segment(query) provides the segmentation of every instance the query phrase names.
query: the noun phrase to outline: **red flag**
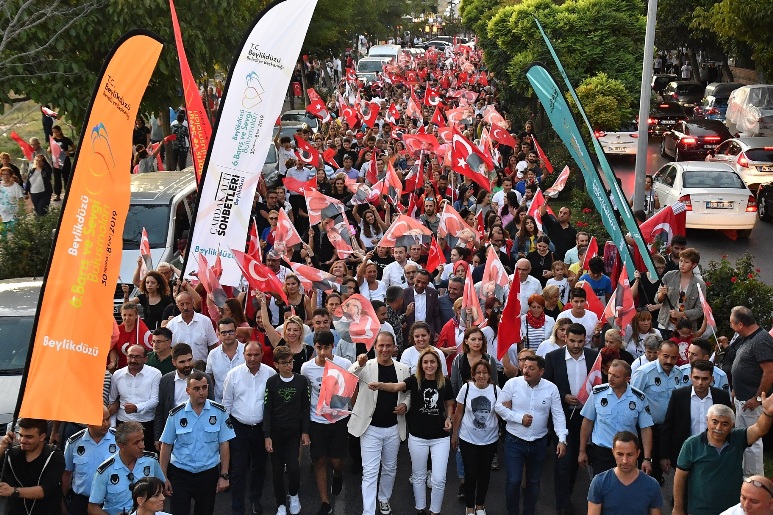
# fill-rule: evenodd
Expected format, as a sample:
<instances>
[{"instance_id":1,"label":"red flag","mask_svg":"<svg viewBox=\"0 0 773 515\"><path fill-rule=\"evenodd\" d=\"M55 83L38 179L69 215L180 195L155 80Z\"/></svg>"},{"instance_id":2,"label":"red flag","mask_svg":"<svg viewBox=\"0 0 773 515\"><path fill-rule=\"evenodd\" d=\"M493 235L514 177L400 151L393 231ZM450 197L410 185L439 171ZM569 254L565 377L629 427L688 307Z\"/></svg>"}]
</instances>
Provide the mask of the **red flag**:
<instances>
[{"instance_id":1,"label":"red flag","mask_svg":"<svg viewBox=\"0 0 773 515\"><path fill-rule=\"evenodd\" d=\"M29 143L19 136L15 131L11 131L10 136L20 147L26 159L31 162L33 161L33 156L34 150Z\"/></svg>"},{"instance_id":2,"label":"red flag","mask_svg":"<svg viewBox=\"0 0 773 515\"><path fill-rule=\"evenodd\" d=\"M400 114L397 108L394 103L391 103L385 115L385 121L396 125L398 119L400 118Z\"/></svg>"},{"instance_id":3,"label":"red flag","mask_svg":"<svg viewBox=\"0 0 773 515\"><path fill-rule=\"evenodd\" d=\"M388 191L389 195L394 195L398 200L401 196L403 190L402 183L393 166L393 160L387 160L387 168L386 172L385 181L389 188L394 192Z\"/></svg>"},{"instance_id":4,"label":"red flag","mask_svg":"<svg viewBox=\"0 0 773 515\"><path fill-rule=\"evenodd\" d=\"M331 218L338 218L343 216L344 208L343 204L338 200L320 193L314 189L310 190L306 189L303 193L306 200L307 207L307 211L309 215L309 224L314 225L321 223L324 219Z\"/></svg>"},{"instance_id":5,"label":"red flag","mask_svg":"<svg viewBox=\"0 0 773 515\"><path fill-rule=\"evenodd\" d=\"M432 237L427 260L426 269L433 273L441 264L446 264L446 259L439 246L436 239Z\"/></svg>"},{"instance_id":6,"label":"red flag","mask_svg":"<svg viewBox=\"0 0 773 515\"><path fill-rule=\"evenodd\" d=\"M437 106L434 112L430 121L432 123L438 126L439 127L445 127L446 125L445 121L441 112L439 106Z\"/></svg>"},{"instance_id":7,"label":"red flag","mask_svg":"<svg viewBox=\"0 0 773 515\"><path fill-rule=\"evenodd\" d=\"M451 153L452 169L472 179L487 191L491 191L491 185L488 173L494 168L491 158L484 153L463 136L454 128Z\"/></svg>"},{"instance_id":8,"label":"red flag","mask_svg":"<svg viewBox=\"0 0 773 515\"><path fill-rule=\"evenodd\" d=\"M287 190L294 193L303 194L308 191L312 191L316 190L317 186L316 178L312 178L307 181L301 181L292 177L284 177L282 181Z\"/></svg>"},{"instance_id":9,"label":"red flag","mask_svg":"<svg viewBox=\"0 0 773 515\"><path fill-rule=\"evenodd\" d=\"M197 277L202 286L205 290L207 294L212 294L214 302L218 307L222 308L225 304L227 297L226 293L220 283L216 273L209 266L205 256L201 253L197 253L197 262L198 264Z\"/></svg>"},{"instance_id":10,"label":"red flag","mask_svg":"<svg viewBox=\"0 0 773 515\"><path fill-rule=\"evenodd\" d=\"M152 258L150 250L149 239L145 227L143 227L142 230L140 246L140 253L142 260L140 271L140 278L141 282L149 270L152 270Z\"/></svg>"},{"instance_id":11,"label":"red flag","mask_svg":"<svg viewBox=\"0 0 773 515\"><path fill-rule=\"evenodd\" d=\"M330 120L330 114L326 107L325 103L322 101L313 89L314 88L309 88L308 92L310 99L310 104L306 107L306 111L318 118L324 123ZM313 93L316 98L311 97Z\"/></svg>"},{"instance_id":12,"label":"red flag","mask_svg":"<svg viewBox=\"0 0 773 515\"><path fill-rule=\"evenodd\" d=\"M259 237L257 233L257 225L255 219L253 218L250 228L249 237L248 248L247 252L252 258L258 260L256 261L262 262L261 247Z\"/></svg>"},{"instance_id":13,"label":"red flag","mask_svg":"<svg viewBox=\"0 0 773 515\"><path fill-rule=\"evenodd\" d=\"M475 239L475 230L466 223L455 209L451 207L450 203L446 203L439 215L440 220L438 230L438 236L442 238L449 235L460 239L462 246Z\"/></svg>"},{"instance_id":14,"label":"red flag","mask_svg":"<svg viewBox=\"0 0 773 515\"><path fill-rule=\"evenodd\" d=\"M558 195L564 188L568 179L570 172L568 165L564 167L564 168L552 186L545 191L545 195L551 198L556 198Z\"/></svg>"},{"instance_id":15,"label":"red flag","mask_svg":"<svg viewBox=\"0 0 773 515\"><path fill-rule=\"evenodd\" d=\"M278 220L274 238L274 245L272 250L275 255L283 256L286 250L294 245L302 243L302 240L296 229L283 209L279 208L278 211Z\"/></svg>"},{"instance_id":16,"label":"red flag","mask_svg":"<svg viewBox=\"0 0 773 515\"><path fill-rule=\"evenodd\" d=\"M521 309L520 302L520 282L516 271L516 275L511 285L511 288L501 316L498 331L497 357L500 361L513 344L521 341L520 330L521 332L521 320L520 313Z\"/></svg>"},{"instance_id":17,"label":"red flag","mask_svg":"<svg viewBox=\"0 0 773 515\"><path fill-rule=\"evenodd\" d=\"M336 150L333 148L328 148L322 154L324 162L328 164L336 170L340 168L339 164L335 160Z\"/></svg>"},{"instance_id":18,"label":"red flag","mask_svg":"<svg viewBox=\"0 0 773 515\"><path fill-rule=\"evenodd\" d=\"M425 87L425 93L423 101L424 105L433 106L437 106L441 101L440 97L440 93L438 89L430 86Z\"/></svg>"},{"instance_id":19,"label":"red flag","mask_svg":"<svg viewBox=\"0 0 773 515\"><path fill-rule=\"evenodd\" d=\"M352 238L350 228L346 216L342 214L343 219L337 222L331 218L325 219L323 225L327 235L328 239L335 249L339 259L347 259L355 252L351 246Z\"/></svg>"},{"instance_id":20,"label":"red flag","mask_svg":"<svg viewBox=\"0 0 773 515\"><path fill-rule=\"evenodd\" d=\"M552 165L544 152L538 143L535 137L532 136L532 140L534 144L535 148L540 160L542 161L544 168L548 174L553 173L554 169Z\"/></svg>"},{"instance_id":21,"label":"red flag","mask_svg":"<svg viewBox=\"0 0 773 515\"><path fill-rule=\"evenodd\" d=\"M350 127L354 127L358 124L359 120L356 113L353 108L352 108L345 103L342 97L339 96L339 118L343 121L347 122Z\"/></svg>"},{"instance_id":22,"label":"red flag","mask_svg":"<svg viewBox=\"0 0 773 515\"><path fill-rule=\"evenodd\" d=\"M537 193L536 193L530 206L527 214L535 218L536 223L539 230L542 231L543 224L542 221L539 208L543 205L545 205L546 201L543 195L541 190L537 189ZM548 214L552 215L554 214L551 208L548 205L546 208Z\"/></svg>"},{"instance_id":23,"label":"red flag","mask_svg":"<svg viewBox=\"0 0 773 515\"><path fill-rule=\"evenodd\" d=\"M716 329L716 324L711 307L708 303L701 288L698 286L699 293L699 297L702 307L703 313L708 325L715 329Z\"/></svg>"},{"instance_id":24,"label":"red flag","mask_svg":"<svg viewBox=\"0 0 773 515\"><path fill-rule=\"evenodd\" d=\"M405 178L405 185L404 192L408 193L416 191L420 189L423 182L423 170L421 164L417 165L415 163Z\"/></svg>"},{"instance_id":25,"label":"red flag","mask_svg":"<svg viewBox=\"0 0 773 515\"><path fill-rule=\"evenodd\" d=\"M59 144L57 144L52 135L49 138L49 145L51 150L52 164L52 168L61 168L63 164L62 155L62 149Z\"/></svg>"},{"instance_id":26,"label":"red flag","mask_svg":"<svg viewBox=\"0 0 773 515\"><path fill-rule=\"evenodd\" d=\"M440 144L435 136L430 134L420 134L405 134L403 137L403 143L405 144L407 151L413 154L420 151L431 152L436 152Z\"/></svg>"},{"instance_id":27,"label":"red flag","mask_svg":"<svg viewBox=\"0 0 773 515\"><path fill-rule=\"evenodd\" d=\"M513 148L517 146L517 143L514 137L503 127L497 124L491 124L490 137L495 141Z\"/></svg>"},{"instance_id":28,"label":"red flag","mask_svg":"<svg viewBox=\"0 0 773 515\"><path fill-rule=\"evenodd\" d=\"M487 87L489 84L487 78L487 74L485 71L480 73L479 80L479 84L482 86Z\"/></svg>"},{"instance_id":29,"label":"red flag","mask_svg":"<svg viewBox=\"0 0 773 515\"><path fill-rule=\"evenodd\" d=\"M627 271L623 268L618 280L617 286L615 290L612 294L603 312L602 321L613 322L624 332L627 327L636 314L636 309L629 281L627 275Z\"/></svg>"},{"instance_id":30,"label":"red flag","mask_svg":"<svg viewBox=\"0 0 773 515\"><path fill-rule=\"evenodd\" d=\"M477 228L478 235L481 242L485 241L485 225L483 217L483 212L481 209L476 216Z\"/></svg>"},{"instance_id":31,"label":"red flag","mask_svg":"<svg viewBox=\"0 0 773 515\"><path fill-rule=\"evenodd\" d=\"M355 343L361 343L366 346L367 352L372 347L381 326L370 301L359 293L356 293L348 298L336 311L335 316L340 318L334 321L334 326L341 339Z\"/></svg>"},{"instance_id":32,"label":"red flag","mask_svg":"<svg viewBox=\"0 0 773 515\"><path fill-rule=\"evenodd\" d=\"M306 290L317 289L328 292L338 289L338 285L341 280L329 273L322 271L310 266L288 261L285 256L285 261L293 270L300 280Z\"/></svg>"},{"instance_id":33,"label":"red flag","mask_svg":"<svg viewBox=\"0 0 773 515\"><path fill-rule=\"evenodd\" d=\"M356 74L355 70L351 68L347 68L346 71L346 80L352 82L356 80Z\"/></svg>"},{"instance_id":34,"label":"red flag","mask_svg":"<svg viewBox=\"0 0 773 515\"><path fill-rule=\"evenodd\" d=\"M284 291L282 282L276 276L272 270L245 253L230 249L237 264L242 271L251 289L258 290L269 293L270 292L278 294L285 304L289 304L287 297Z\"/></svg>"},{"instance_id":35,"label":"red flag","mask_svg":"<svg viewBox=\"0 0 773 515\"><path fill-rule=\"evenodd\" d=\"M356 388L359 381L358 377L337 365L333 361L327 360L325 364L316 411L317 415L322 416L332 423L339 421L350 415L348 408Z\"/></svg>"},{"instance_id":36,"label":"red flag","mask_svg":"<svg viewBox=\"0 0 773 515\"><path fill-rule=\"evenodd\" d=\"M503 288L507 287L509 283L509 277L507 272L501 262L496 251L493 246L488 246L487 255L482 282L486 284L492 281Z\"/></svg>"},{"instance_id":37,"label":"red flag","mask_svg":"<svg viewBox=\"0 0 773 515\"><path fill-rule=\"evenodd\" d=\"M483 120L492 125L494 124L505 127L505 121L501 114L497 112L493 105L489 105L484 108L483 115Z\"/></svg>"},{"instance_id":38,"label":"red flag","mask_svg":"<svg viewBox=\"0 0 773 515\"><path fill-rule=\"evenodd\" d=\"M595 293L590 285L587 281L583 281L583 288L586 292L586 308L596 314L600 320L603 314L605 307Z\"/></svg>"},{"instance_id":39,"label":"red flag","mask_svg":"<svg viewBox=\"0 0 773 515\"><path fill-rule=\"evenodd\" d=\"M318 150L311 145L303 138L296 134L295 133L296 147L297 147L296 154L299 160L306 164L313 166L316 169L320 164L320 154Z\"/></svg>"},{"instance_id":40,"label":"red flag","mask_svg":"<svg viewBox=\"0 0 773 515\"><path fill-rule=\"evenodd\" d=\"M582 271L586 271L589 270L589 263L592 258L598 255L598 245L595 236L592 236L586 251L582 267Z\"/></svg>"},{"instance_id":41,"label":"red flag","mask_svg":"<svg viewBox=\"0 0 773 515\"><path fill-rule=\"evenodd\" d=\"M593 388L601 384L602 379L601 366L602 357L600 351L593 365L577 395L578 400L584 405L590 397Z\"/></svg>"},{"instance_id":42,"label":"red flag","mask_svg":"<svg viewBox=\"0 0 773 515\"><path fill-rule=\"evenodd\" d=\"M211 125L198 90L198 85L194 79L187 59L173 1L170 0L170 6L172 21L181 73L181 78L186 105L188 126L190 135L192 160L196 177L198 183L200 179L212 135Z\"/></svg>"},{"instance_id":43,"label":"red flag","mask_svg":"<svg viewBox=\"0 0 773 515\"><path fill-rule=\"evenodd\" d=\"M45 106L41 106L41 110L43 114L49 117L56 119L58 118L58 113L52 110Z\"/></svg>"},{"instance_id":44,"label":"red flag","mask_svg":"<svg viewBox=\"0 0 773 515\"><path fill-rule=\"evenodd\" d=\"M406 215L400 215L385 232L379 244L381 247L388 247L403 246L405 242L409 240L421 243L424 239L429 240L433 233L425 226L416 220Z\"/></svg>"},{"instance_id":45,"label":"red flag","mask_svg":"<svg viewBox=\"0 0 773 515\"><path fill-rule=\"evenodd\" d=\"M640 225L640 230L645 243L652 244L658 239L664 249L669 246L674 235L680 235L684 236L686 233L686 206L680 202L676 202L660 211Z\"/></svg>"},{"instance_id":46,"label":"red flag","mask_svg":"<svg viewBox=\"0 0 773 515\"><path fill-rule=\"evenodd\" d=\"M463 292L462 309L462 317L464 317L466 322L466 327L479 326L485 322L484 312L481 308L480 301L474 287L474 282L472 279L470 268L467 266L467 273ZM472 309L472 320L467 320L467 310Z\"/></svg>"},{"instance_id":47,"label":"red flag","mask_svg":"<svg viewBox=\"0 0 773 515\"><path fill-rule=\"evenodd\" d=\"M409 98L405 112L405 117L413 119L422 120L423 116L420 105L415 99L415 95L413 95Z\"/></svg>"},{"instance_id":48,"label":"red flag","mask_svg":"<svg viewBox=\"0 0 773 515\"><path fill-rule=\"evenodd\" d=\"M371 128L375 126L377 117L380 110L380 105L375 102L361 102L358 106L358 112L363 125Z\"/></svg>"}]
</instances>

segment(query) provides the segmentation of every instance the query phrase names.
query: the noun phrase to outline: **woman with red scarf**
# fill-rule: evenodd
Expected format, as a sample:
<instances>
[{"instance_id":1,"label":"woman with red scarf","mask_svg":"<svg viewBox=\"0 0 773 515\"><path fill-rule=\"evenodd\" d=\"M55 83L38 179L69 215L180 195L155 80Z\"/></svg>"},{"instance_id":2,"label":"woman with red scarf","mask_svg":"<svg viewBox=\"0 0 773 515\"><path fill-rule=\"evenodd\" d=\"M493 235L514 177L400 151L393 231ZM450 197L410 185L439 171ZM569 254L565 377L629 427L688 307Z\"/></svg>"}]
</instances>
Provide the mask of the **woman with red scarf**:
<instances>
[{"instance_id":1,"label":"woman with red scarf","mask_svg":"<svg viewBox=\"0 0 773 515\"><path fill-rule=\"evenodd\" d=\"M541 343L549 338L552 332L555 321L552 317L545 315L544 311L545 303L543 296L539 294L533 294L528 299L528 309L526 313L521 316L521 343L518 350L529 349L536 351Z\"/></svg>"}]
</instances>

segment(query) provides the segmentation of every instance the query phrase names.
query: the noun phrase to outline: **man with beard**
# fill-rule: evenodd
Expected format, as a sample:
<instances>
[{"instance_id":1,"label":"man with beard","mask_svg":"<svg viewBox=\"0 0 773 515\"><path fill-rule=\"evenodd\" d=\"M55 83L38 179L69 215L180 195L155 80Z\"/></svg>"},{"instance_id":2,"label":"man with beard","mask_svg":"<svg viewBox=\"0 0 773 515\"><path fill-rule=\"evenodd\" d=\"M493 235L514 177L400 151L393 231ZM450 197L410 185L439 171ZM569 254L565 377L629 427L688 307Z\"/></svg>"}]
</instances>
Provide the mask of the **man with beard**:
<instances>
[{"instance_id":1,"label":"man with beard","mask_svg":"<svg viewBox=\"0 0 773 515\"><path fill-rule=\"evenodd\" d=\"M572 242L576 242L578 232L570 223L571 213L571 207L565 206L560 208L557 216L547 214L547 202L539 208L542 222L546 233L555 246L555 250L554 254L556 259L564 260L565 256L572 246Z\"/></svg>"},{"instance_id":2,"label":"man with beard","mask_svg":"<svg viewBox=\"0 0 773 515\"><path fill-rule=\"evenodd\" d=\"M174 347L172 354L175 370L162 376L159 385L159 401L154 422L155 445L157 450L160 450L160 438L167 420L169 412L175 407L189 399L186 390L188 377L193 369L193 359L191 347L183 342ZM208 398L212 401L214 390L211 378L207 376L209 385Z\"/></svg>"},{"instance_id":3,"label":"man with beard","mask_svg":"<svg viewBox=\"0 0 773 515\"><path fill-rule=\"evenodd\" d=\"M432 233L437 234L439 228L440 218L437 214L437 208L436 210L437 203L434 198L427 198L424 202L424 213L419 218L420 223L429 229Z\"/></svg>"},{"instance_id":4,"label":"man with beard","mask_svg":"<svg viewBox=\"0 0 773 515\"><path fill-rule=\"evenodd\" d=\"M194 360L206 360L209 351L219 343L213 328L211 320L206 316L194 311L193 298L189 292L180 292L175 299L181 314L169 321L166 327L173 332L172 345L183 342L191 346Z\"/></svg>"},{"instance_id":5,"label":"man with beard","mask_svg":"<svg viewBox=\"0 0 773 515\"><path fill-rule=\"evenodd\" d=\"M590 238L589 233L582 231L576 233L576 243L575 247L568 249L565 253L563 261L565 262L568 267L575 263L579 262L579 254L583 255L589 244Z\"/></svg>"}]
</instances>

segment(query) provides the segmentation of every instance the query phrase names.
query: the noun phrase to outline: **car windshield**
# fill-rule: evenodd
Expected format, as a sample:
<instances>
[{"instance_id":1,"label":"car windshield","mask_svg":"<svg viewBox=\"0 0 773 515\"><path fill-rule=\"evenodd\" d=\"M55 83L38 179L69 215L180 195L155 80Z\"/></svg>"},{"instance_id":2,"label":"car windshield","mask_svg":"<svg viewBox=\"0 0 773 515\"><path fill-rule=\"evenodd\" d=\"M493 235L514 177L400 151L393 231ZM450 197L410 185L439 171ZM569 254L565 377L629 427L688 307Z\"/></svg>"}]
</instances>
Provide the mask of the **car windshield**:
<instances>
[{"instance_id":1,"label":"car windshield","mask_svg":"<svg viewBox=\"0 0 773 515\"><path fill-rule=\"evenodd\" d=\"M139 250L143 227L147 231L150 248L162 248L166 247L168 229L170 218L170 209L169 205L157 204L132 204L129 208L123 234L123 250Z\"/></svg>"},{"instance_id":2,"label":"car windshield","mask_svg":"<svg viewBox=\"0 0 773 515\"><path fill-rule=\"evenodd\" d=\"M773 108L773 87L761 87L757 88L752 88L749 93L749 103L754 106L760 108Z\"/></svg>"},{"instance_id":3,"label":"car windshield","mask_svg":"<svg viewBox=\"0 0 773 515\"><path fill-rule=\"evenodd\" d=\"M731 136L725 125L720 122L714 123L710 120L707 120L700 123L688 124L689 134L700 137L705 136L720 136L728 140Z\"/></svg>"},{"instance_id":4,"label":"car windshield","mask_svg":"<svg viewBox=\"0 0 773 515\"><path fill-rule=\"evenodd\" d=\"M361 73L368 73L381 72L383 69L383 62L379 60L373 61L369 61L361 60L358 64L357 71Z\"/></svg>"},{"instance_id":5,"label":"car windshield","mask_svg":"<svg viewBox=\"0 0 773 515\"><path fill-rule=\"evenodd\" d=\"M726 171L695 170L697 171L686 171L683 175L683 188L719 188L742 189L746 187L740 177L733 172Z\"/></svg>"},{"instance_id":6,"label":"car windshield","mask_svg":"<svg viewBox=\"0 0 773 515\"><path fill-rule=\"evenodd\" d=\"M292 122L305 123L313 127L317 127L316 118L311 117L306 115L302 113L287 113L282 115L281 120L283 122Z\"/></svg>"},{"instance_id":7,"label":"car windshield","mask_svg":"<svg viewBox=\"0 0 773 515\"><path fill-rule=\"evenodd\" d=\"M773 162L773 148L755 148L749 149L745 152L746 157L751 161L760 162Z\"/></svg>"},{"instance_id":8,"label":"car windshield","mask_svg":"<svg viewBox=\"0 0 773 515\"><path fill-rule=\"evenodd\" d=\"M0 375L15 374L21 373L24 369L34 320L34 316L24 316L22 317L0 317L0 340L3 344L0 348Z\"/></svg>"},{"instance_id":9,"label":"car windshield","mask_svg":"<svg viewBox=\"0 0 773 515\"><path fill-rule=\"evenodd\" d=\"M696 94L700 94L702 97L703 91L703 86L699 84L682 84L677 86L676 90L678 94L682 94L684 95L689 94L691 95Z\"/></svg>"}]
</instances>

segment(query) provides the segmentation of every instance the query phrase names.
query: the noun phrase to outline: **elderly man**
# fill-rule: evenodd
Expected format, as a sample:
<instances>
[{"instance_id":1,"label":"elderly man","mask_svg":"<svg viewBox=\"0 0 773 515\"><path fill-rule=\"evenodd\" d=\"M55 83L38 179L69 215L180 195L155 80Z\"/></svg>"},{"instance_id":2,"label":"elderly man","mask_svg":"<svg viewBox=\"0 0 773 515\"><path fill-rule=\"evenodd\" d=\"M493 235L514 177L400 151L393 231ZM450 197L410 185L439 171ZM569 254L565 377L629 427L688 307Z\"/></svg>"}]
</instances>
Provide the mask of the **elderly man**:
<instances>
[{"instance_id":1,"label":"elderly man","mask_svg":"<svg viewBox=\"0 0 773 515\"><path fill-rule=\"evenodd\" d=\"M173 346L181 342L186 343L191 346L194 360L206 360L210 349L218 345L219 341L209 318L194 311L194 304L193 297L187 292L180 292L175 299L181 314L170 320L166 327L173 332L172 342Z\"/></svg>"},{"instance_id":2,"label":"elderly man","mask_svg":"<svg viewBox=\"0 0 773 515\"><path fill-rule=\"evenodd\" d=\"M768 515L773 514L773 482L763 476L757 475L745 478L741 488L740 503L719 514L721 515Z\"/></svg>"},{"instance_id":3,"label":"elderly man","mask_svg":"<svg viewBox=\"0 0 773 515\"><path fill-rule=\"evenodd\" d=\"M743 478L743 456L746 449L769 432L773 418L773 397L767 397L763 391L761 407L762 414L755 423L749 427L735 428L735 413L727 406L715 404L707 411L707 432L689 437L683 445L677 461L674 482L674 502L673 515L712 515L727 509L734 505L738 499Z\"/></svg>"},{"instance_id":4,"label":"elderly man","mask_svg":"<svg viewBox=\"0 0 773 515\"><path fill-rule=\"evenodd\" d=\"M542 294L542 287L539 280L530 275L531 269L531 264L528 259L522 258L516 262L515 272L511 278L512 281L517 277L520 284L520 289L519 298L521 309L520 314L525 314L529 307L528 300L532 294Z\"/></svg>"}]
</instances>

